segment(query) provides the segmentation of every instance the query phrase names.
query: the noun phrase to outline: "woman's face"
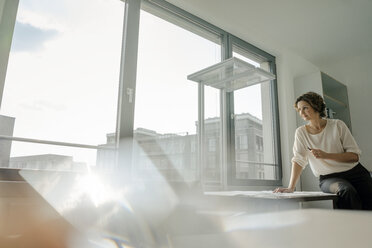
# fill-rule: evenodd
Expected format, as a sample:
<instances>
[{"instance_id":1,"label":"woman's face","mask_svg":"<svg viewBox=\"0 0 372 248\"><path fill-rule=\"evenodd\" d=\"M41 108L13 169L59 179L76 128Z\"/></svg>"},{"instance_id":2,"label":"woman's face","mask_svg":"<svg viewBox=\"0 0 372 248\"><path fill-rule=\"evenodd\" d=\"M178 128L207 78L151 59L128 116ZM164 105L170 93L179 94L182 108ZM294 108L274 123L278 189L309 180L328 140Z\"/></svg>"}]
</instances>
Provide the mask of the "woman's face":
<instances>
[{"instance_id":1,"label":"woman's face","mask_svg":"<svg viewBox=\"0 0 372 248\"><path fill-rule=\"evenodd\" d=\"M297 109L299 114L303 119L307 121L320 118L320 114L313 109L310 104L305 101L299 101L297 104Z\"/></svg>"}]
</instances>

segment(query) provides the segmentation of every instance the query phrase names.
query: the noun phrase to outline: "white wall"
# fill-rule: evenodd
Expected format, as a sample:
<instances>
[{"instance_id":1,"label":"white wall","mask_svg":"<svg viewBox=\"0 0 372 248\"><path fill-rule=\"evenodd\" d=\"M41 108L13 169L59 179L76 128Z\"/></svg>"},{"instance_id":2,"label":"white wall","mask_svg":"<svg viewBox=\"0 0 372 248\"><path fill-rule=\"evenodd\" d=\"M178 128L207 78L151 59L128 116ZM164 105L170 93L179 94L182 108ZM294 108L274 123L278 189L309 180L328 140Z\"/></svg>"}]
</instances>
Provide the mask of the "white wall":
<instances>
[{"instance_id":1,"label":"white wall","mask_svg":"<svg viewBox=\"0 0 372 248\"><path fill-rule=\"evenodd\" d=\"M372 63L371 57L372 51L359 56L330 65L324 66L320 69L346 85L348 89L348 93L353 134L362 152L361 161L363 165L372 171L372 133L371 129L372 123L372 77L371 73Z\"/></svg>"},{"instance_id":2,"label":"white wall","mask_svg":"<svg viewBox=\"0 0 372 248\"><path fill-rule=\"evenodd\" d=\"M292 147L294 140L294 134L297 127L296 118L297 113L293 106L296 97L294 93L294 78L320 70L318 68L309 62L293 53L287 50L282 50L276 54L277 62L278 89L279 101L280 126L282 159L283 179L283 185L288 186L291 170ZM316 180L315 176L311 173L310 168L306 168L306 176L310 177L314 180ZM297 185L297 189L301 190L300 181Z\"/></svg>"}]
</instances>

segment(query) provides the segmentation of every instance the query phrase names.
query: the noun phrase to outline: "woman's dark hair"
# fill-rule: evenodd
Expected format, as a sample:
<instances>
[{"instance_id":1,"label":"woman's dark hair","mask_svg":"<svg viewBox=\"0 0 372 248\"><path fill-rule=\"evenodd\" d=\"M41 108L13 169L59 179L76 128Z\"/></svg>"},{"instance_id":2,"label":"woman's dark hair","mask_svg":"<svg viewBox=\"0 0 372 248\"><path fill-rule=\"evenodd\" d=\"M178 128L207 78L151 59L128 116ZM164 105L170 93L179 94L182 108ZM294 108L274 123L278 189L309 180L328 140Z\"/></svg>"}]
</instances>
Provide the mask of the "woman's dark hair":
<instances>
[{"instance_id":1,"label":"woman's dark hair","mask_svg":"<svg viewBox=\"0 0 372 248\"><path fill-rule=\"evenodd\" d=\"M322 97L318 94L314 92L308 92L298 97L295 102L294 106L297 111L298 111L298 107L297 106L298 102L303 101L307 102L314 110L320 114L320 117L326 117L325 110L326 106Z\"/></svg>"}]
</instances>

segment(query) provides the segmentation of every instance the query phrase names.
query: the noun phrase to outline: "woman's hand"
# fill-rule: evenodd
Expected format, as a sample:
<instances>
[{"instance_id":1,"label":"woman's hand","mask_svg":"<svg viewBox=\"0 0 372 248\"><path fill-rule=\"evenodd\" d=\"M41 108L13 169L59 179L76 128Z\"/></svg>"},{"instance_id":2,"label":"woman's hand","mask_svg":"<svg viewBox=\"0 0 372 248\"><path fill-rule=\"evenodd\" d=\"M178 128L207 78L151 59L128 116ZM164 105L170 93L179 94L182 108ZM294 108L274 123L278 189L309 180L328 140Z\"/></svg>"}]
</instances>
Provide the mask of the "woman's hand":
<instances>
[{"instance_id":1,"label":"woman's hand","mask_svg":"<svg viewBox=\"0 0 372 248\"><path fill-rule=\"evenodd\" d=\"M275 188L277 189L273 190L273 193L293 193L294 191L294 189L292 188Z\"/></svg>"},{"instance_id":2,"label":"woman's hand","mask_svg":"<svg viewBox=\"0 0 372 248\"><path fill-rule=\"evenodd\" d=\"M359 155L355 153L351 152L337 153L328 153L323 151L319 149L311 149L309 148L311 153L313 154L315 158L320 159L327 159L334 160L340 162L348 162L346 163L358 162L359 160Z\"/></svg>"},{"instance_id":3,"label":"woman's hand","mask_svg":"<svg viewBox=\"0 0 372 248\"><path fill-rule=\"evenodd\" d=\"M325 152L319 149L311 149L311 151L310 151L314 156L315 158L319 159L323 159L328 158L328 153Z\"/></svg>"}]
</instances>

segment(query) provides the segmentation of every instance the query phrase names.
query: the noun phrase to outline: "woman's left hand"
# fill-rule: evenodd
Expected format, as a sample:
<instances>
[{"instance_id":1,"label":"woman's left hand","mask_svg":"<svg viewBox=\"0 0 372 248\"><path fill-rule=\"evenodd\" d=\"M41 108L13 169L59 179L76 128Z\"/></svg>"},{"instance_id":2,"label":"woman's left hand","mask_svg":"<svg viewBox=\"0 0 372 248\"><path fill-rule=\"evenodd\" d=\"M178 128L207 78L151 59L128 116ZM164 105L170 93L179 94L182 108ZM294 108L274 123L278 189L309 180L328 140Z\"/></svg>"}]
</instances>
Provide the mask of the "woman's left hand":
<instances>
[{"instance_id":1,"label":"woman's left hand","mask_svg":"<svg viewBox=\"0 0 372 248\"><path fill-rule=\"evenodd\" d=\"M311 151L310 151L314 156L315 158L319 159L323 159L327 158L328 153L325 152L319 149L311 149Z\"/></svg>"}]
</instances>

